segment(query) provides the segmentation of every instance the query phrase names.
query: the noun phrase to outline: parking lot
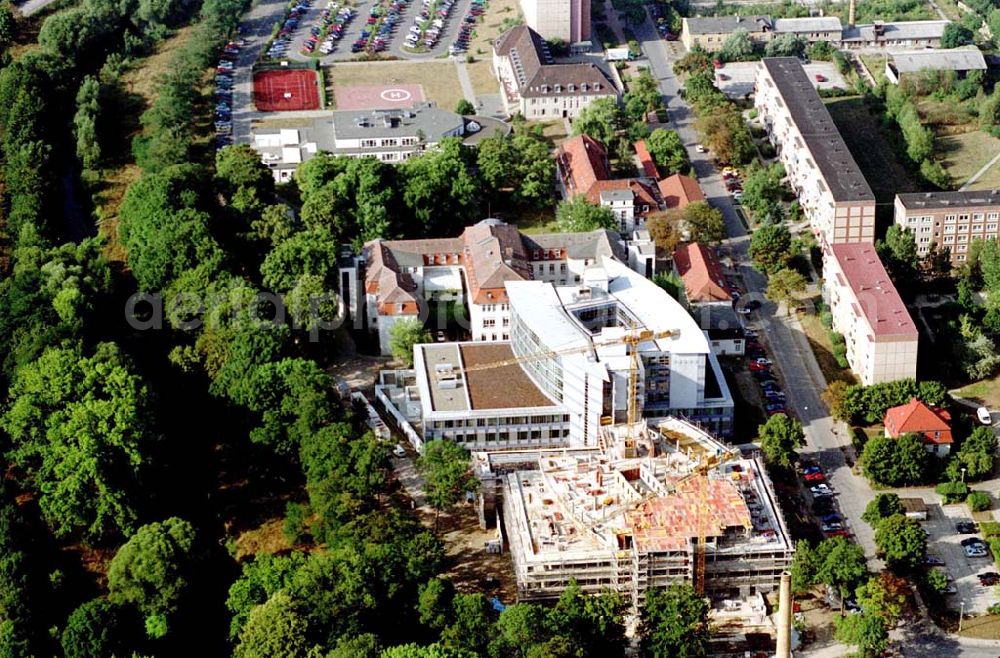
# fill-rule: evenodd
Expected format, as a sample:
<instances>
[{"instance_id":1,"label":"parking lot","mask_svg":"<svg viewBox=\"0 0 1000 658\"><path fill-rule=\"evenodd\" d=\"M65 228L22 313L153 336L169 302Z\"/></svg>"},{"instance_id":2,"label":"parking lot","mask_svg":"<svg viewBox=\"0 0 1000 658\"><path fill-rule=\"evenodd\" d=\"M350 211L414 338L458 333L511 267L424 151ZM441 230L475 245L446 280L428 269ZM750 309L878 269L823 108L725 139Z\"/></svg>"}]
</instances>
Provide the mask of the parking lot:
<instances>
[{"instance_id":1,"label":"parking lot","mask_svg":"<svg viewBox=\"0 0 1000 658\"><path fill-rule=\"evenodd\" d=\"M753 92L754 80L758 62L734 62L725 64L720 68L716 69L716 86L730 98L742 98ZM832 62L823 62L815 61L802 66L817 89L844 88L848 86Z\"/></svg>"},{"instance_id":2,"label":"parking lot","mask_svg":"<svg viewBox=\"0 0 1000 658\"><path fill-rule=\"evenodd\" d=\"M929 533L928 542L928 555L942 559L946 563L942 568L953 578L957 593L947 597L951 607L958 611L963 601L965 614L982 614L997 601L994 587L980 585L977 574L999 571L991 557L967 557L960 541L972 537L981 537L980 534L959 534L954 526L957 522L970 520L966 505L941 505L928 503L928 520L922 523Z\"/></svg>"}]
</instances>

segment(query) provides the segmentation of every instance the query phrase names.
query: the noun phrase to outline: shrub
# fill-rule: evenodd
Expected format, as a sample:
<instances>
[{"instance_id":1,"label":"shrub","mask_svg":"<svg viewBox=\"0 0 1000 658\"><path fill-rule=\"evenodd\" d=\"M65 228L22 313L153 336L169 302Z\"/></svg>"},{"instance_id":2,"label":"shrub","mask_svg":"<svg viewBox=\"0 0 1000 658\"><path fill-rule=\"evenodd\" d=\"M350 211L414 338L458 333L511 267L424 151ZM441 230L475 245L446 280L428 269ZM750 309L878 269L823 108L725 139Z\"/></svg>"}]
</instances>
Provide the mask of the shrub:
<instances>
[{"instance_id":1,"label":"shrub","mask_svg":"<svg viewBox=\"0 0 1000 658\"><path fill-rule=\"evenodd\" d=\"M819 319L820 319L822 325L828 329L832 328L833 318L831 312L825 310L820 313Z\"/></svg>"},{"instance_id":2,"label":"shrub","mask_svg":"<svg viewBox=\"0 0 1000 658\"><path fill-rule=\"evenodd\" d=\"M991 507L991 498L986 492L978 491L971 491L966 498L966 503L971 511L974 512L985 511Z\"/></svg>"},{"instance_id":3,"label":"shrub","mask_svg":"<svg viewBox=\"0 0 1000 658\"><path fill-rule=\"evenodd\" d=\"M959 502L965 499L968 494L968 487L965 483L959 482L945 482L937 485L935 491L944 498L944 504L950 504Z\"/></svg>"},{"instance_id":4,"label":"shrub","mask_svg":"<svg viewBox=\"0 0 1000 658\"><path fill-rule=\"evenodd\" d=\"M1000 522L989 521L979 523L980 531L983 537L987 538L996 536L1000 536Z\"/></svg>"},{"instance_id":5,"label":"shrub","mask_svg":"<svg viewBox=\"0 0 1000 658\"><path fill-rule=\"evenodd\" d=\"M1000 563L1000 537L990 537L988 542L989 547L992 554L995 562Z\"/></svg>"}]
</instances>

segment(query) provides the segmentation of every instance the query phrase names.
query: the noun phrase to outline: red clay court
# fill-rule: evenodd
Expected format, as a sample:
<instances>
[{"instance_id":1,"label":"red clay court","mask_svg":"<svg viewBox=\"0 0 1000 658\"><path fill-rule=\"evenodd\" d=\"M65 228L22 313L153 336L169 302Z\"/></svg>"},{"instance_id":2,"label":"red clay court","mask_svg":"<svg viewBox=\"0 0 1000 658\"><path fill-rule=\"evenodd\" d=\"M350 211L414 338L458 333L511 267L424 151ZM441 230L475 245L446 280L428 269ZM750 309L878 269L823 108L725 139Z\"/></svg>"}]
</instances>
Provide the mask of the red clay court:
<instances>
[{"instance_id":1,"label":"red clay court","mask_svg":"<svg viewBox=\"0 0 1000 658\"><path fill-rule=\"evenodd\" d=\"M424 100L422 86L418 84L365 85L341 86L334 84L334 92L337 110L383 109L408 108Z\"/></svg>"},{"instance_id":2,"label":"red clay court","mask_svg":"<svg viewBox=\"0 0 1000 658\"><path fill-rule=\"evenodd\" d=\"M254 73L253 79L254 89L254 104L258 111L267 112L306 110L320 110L318 84L318 78L315 72L310 70L293 69L289 70L258 71Z\"/></svg>"}]
</instances>

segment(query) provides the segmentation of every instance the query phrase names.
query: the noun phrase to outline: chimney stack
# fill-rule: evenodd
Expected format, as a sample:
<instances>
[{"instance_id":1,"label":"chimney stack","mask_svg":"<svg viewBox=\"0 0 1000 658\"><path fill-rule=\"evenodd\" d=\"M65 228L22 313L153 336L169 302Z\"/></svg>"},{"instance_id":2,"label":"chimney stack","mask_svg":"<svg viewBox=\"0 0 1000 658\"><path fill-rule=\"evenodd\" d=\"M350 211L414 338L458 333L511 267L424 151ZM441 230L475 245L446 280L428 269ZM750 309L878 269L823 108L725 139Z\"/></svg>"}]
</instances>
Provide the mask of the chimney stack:
<instances>
[{"instance_id":1,"label":"chimney stack","mask_svg":"<svg viewBox=\"0 0 1000 658\"><path fill-rule=\"evenodd\" d=\"M777 641L775 658L791 658L791 636L792 614L791 585L791 574L785 571L780 577L779 602L777 614ZM851 0L852 7L855 0Z\"/></svg>"},{"instance_id":2,"label":"chimney stack","mask_svg":"<svg viewBox=\"0 0 1000 658\"><path fill-rule=\"evenodd\" d=\"M856 0L850 0L849 4L848 27L853 28L855 27L856 9Z\"/></svg>"}]
</instances>

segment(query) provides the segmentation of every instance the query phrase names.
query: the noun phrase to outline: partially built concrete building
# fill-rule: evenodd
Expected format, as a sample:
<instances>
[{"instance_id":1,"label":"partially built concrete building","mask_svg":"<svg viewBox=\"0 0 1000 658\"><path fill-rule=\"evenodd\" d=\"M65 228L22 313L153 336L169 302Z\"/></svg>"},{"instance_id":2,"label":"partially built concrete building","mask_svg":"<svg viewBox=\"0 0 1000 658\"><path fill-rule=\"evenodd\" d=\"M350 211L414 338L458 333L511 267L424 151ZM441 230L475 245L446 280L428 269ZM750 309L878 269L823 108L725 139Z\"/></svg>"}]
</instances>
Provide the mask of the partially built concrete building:
<instances>
[{"instance_id":1,"label":"partially built concrete building","mask_svg":"<svg viewBox=\"0 0 1000 658\"><path fill-rule=\"evenodd\" d=\"M625 425L605 426L598 449L537 452L532 469L518 468L529 462L527 453L516 459L502 459L503 455L476 455L487 504L492 493L502 497L504 527L515 570L519 600L557 598L572 579L592 594L609 588L628 596L638 606L649 588L665 587L679 581L692 582L714 597L740 597L777 590L781 573L789 568L794 548L770 481L759 459L744 458L696 426L675 418L666 418L653 427L639 423L631 433Z\"/></svg>"}]
</instances>

